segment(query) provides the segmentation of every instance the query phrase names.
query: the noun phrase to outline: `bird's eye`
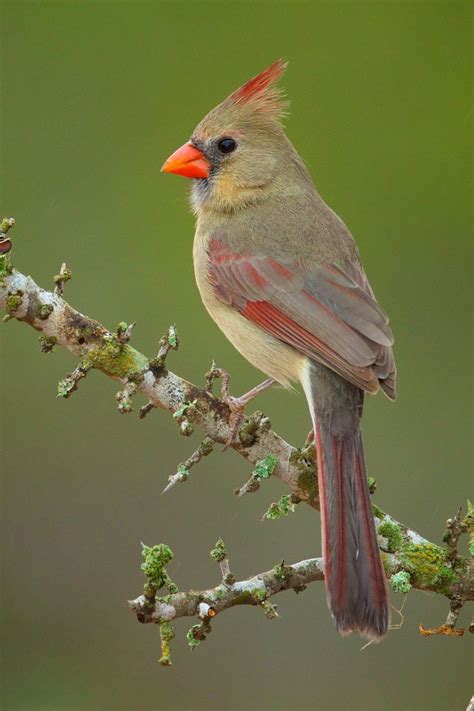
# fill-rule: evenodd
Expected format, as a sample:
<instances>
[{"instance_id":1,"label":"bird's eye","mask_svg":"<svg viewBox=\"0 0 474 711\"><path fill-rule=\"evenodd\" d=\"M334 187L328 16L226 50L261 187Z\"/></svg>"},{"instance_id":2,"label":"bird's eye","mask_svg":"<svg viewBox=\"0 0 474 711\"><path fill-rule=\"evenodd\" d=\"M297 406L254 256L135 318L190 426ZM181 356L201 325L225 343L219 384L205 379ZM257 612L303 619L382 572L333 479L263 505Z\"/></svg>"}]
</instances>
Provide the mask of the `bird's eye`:
<instances>
[{"instance_id":1,"label":"bird's eye","mask_svg":"<svg viewBox=\"0 0 474 711\"><path fill-rule=\"evenodd\" d=\"M231 138L222 138L218 143L218 148L222 153L227 154L232 152L236 149L237 145L235 141Z\"/></svg>"}]
</instances>

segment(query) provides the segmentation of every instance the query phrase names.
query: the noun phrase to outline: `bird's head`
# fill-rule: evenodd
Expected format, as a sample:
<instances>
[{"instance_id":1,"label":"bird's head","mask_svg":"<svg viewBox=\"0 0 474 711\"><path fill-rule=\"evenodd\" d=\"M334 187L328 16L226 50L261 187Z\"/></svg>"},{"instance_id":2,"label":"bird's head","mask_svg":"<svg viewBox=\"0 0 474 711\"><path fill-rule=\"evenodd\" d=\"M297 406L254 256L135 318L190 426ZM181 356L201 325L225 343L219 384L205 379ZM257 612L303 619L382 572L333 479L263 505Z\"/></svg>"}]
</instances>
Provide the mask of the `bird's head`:
<instances>
[{"instance_id":1,"label":"bird's head","mask_svg":"<svg viewBox=\"0 0 474 711\"><path fill-rule=\"evenodd\" d=\"M266 196L277 178L282 175L282 167L288 160L288 152L293 150L283 131L281 120L286 105L281 91L275 84L286 69L286 62L279 60L264 71L244 84L205 116L195 129L190 140L171 155L163 165L162 171L193 178L192 203L195 211L208 210L222 212L232 211L257 202Z\"/></svg>"}]
</instances>

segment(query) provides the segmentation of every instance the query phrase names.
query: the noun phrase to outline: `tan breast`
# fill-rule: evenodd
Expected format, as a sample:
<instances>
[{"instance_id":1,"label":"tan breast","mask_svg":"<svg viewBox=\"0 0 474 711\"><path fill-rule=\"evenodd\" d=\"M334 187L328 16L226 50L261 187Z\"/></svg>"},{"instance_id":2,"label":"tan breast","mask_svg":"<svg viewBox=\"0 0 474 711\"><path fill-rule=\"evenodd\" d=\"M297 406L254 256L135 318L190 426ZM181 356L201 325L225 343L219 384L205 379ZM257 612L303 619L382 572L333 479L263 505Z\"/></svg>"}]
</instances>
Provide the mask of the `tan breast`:
<instances>
[{"instance_id":1,"label":"tan breast","mask_svg":"<svg viewBox=\"0 0 474 711\"><path fill-rule=\"evenodd\" d=\"M206 235L200 232L199 227L196 231L193 250L194 267L197 285L203 302L208 312L228 339L241 354L255 367L287 388L291 386L292 381L304 382L304 375L307 369L308 359L290 347L271 336L240 314L232 307L220 301L215 295L207 277L208 266L206 249L207 245Z\"/></svg>"}]
</instances>

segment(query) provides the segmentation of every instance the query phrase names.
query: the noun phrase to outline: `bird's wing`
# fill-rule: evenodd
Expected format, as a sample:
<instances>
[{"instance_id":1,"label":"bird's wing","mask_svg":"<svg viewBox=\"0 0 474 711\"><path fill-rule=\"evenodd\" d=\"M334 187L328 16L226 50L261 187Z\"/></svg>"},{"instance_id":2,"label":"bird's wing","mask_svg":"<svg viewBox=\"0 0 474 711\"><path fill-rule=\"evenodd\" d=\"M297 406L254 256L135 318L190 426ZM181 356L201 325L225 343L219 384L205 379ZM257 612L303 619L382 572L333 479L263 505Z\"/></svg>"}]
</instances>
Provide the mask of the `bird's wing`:
<instances>
[{"instance_id":1,"label":"bird's wing","mask_svg":"<svg viewBox=\"0 0 474 711\"><path fill-rule=\"evenodd\" d=\"M234 251L223 241L212 238L208 248L208 277L217 298L236 309L245 317L272 335L312 359L324 364L361 389L373 392L381 385L389 397L395 398L395 366L391 347L393 339L387 316L373 296L362 272L360 285L334 265L313 265L309 268L296 262L284 263L272 257L241 254Z\"/></svg>"}]
</instances>

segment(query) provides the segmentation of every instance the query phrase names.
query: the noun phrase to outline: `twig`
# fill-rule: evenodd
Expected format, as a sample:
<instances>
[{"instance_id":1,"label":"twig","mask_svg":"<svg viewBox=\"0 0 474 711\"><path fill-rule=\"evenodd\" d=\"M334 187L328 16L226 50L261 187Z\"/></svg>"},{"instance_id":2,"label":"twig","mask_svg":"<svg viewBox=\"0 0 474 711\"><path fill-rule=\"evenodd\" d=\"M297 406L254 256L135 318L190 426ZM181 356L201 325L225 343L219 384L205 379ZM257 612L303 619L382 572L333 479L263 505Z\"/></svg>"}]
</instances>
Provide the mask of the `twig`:
<instances>
[{"instance_id":1,"label":"twig","mask_svg":"<svg viewBox=\"0 0 474 711\"><path fill-rule=\"evenodd\" d=\"M31 326L48 339L55 339L56 346L65 347L79 359L81 370L97 369L125 386L132 382L137 385L136 390L148 398L148 403L172 412L185 435L193 425L213 441L224 444L228 441L230 430L230 409L221 399L174 374L165 367L164 360L169 349L177 347L176 331L172 328L162 340L157 358L151 361L127 342L123 343L116 333L108 331L103 325L72 308L58 293L41 289L31 278L12 268L7 255L0 255L0 304L7 309L11 295L19 295L10 316ZM463 603L474 598L474 567L472 559L457 555L453 560L452 551L431 543L373 505L385 570L392 583L434 592ZM275 463L271 475L285 483L292 494L315 509L319 507L313 444L301 450L292 446L270 428L268 419L257 413L245 421L231 447L254 466L270 455ZM474 514L464 519L472 536ZM235 604L237 594L232 586L232 595L226 599L228 605ZM306 585L309 577L299 575L299 584ZM158 617L163 619L163 608L159 607ZM77 384L79 377L74 377L71 384ZM395 576L404 572L403 581Z\"/></svg>"},{"instance_id":2,"label":"twig","mask_svg":"<svg viewBox=\"0 0 474 711\"><path fill-rule=\"evenodd\" d=\"M190 469L204 457L208 456L213 450L215 442L207 436L200 444L198 448L194 451L192 455L183 462L178 465L177 471L174 475L170 475L168 479L168 483L162 491L163 495L178 483L182 483L188 480Z\"/></svg>"}]
</instances>

